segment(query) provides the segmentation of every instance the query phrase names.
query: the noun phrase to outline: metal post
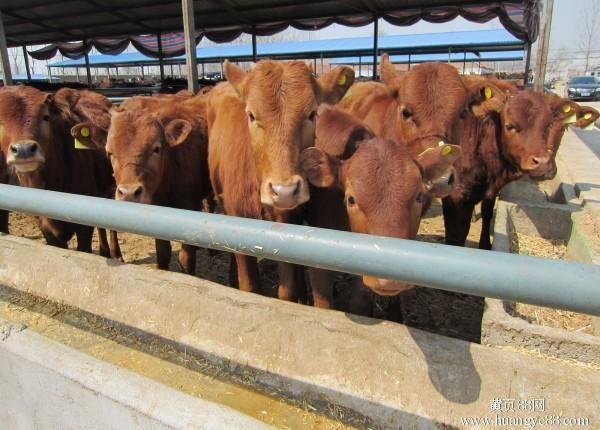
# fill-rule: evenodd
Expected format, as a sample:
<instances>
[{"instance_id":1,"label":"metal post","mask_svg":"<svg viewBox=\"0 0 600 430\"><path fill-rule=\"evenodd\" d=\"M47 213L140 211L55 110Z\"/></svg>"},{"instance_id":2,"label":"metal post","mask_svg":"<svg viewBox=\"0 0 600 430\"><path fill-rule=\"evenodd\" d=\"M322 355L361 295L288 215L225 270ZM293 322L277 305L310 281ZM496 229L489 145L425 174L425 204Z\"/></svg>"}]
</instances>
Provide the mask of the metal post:
<instances>
[{"instance_id":1,"label":"metal post","mask_svg":"<svg viewBox=\"0 0 600 430\"><path fill-rule=\"evenodd\" d=\"M182 0L184 31L186 54L186 61L188 85L188 89L193 93L197 93L199 89L198 78L196 53L195 34L194 0Z\"/></svg>"},{"instance_id":2,"label":"metal post","mask_svg":"<svg viewBox=\"0 0 600 430\"><path fill-rule=\"evenodd\" d=\"M376 15L374 18L374 23L373 46L373 74L372 78L373 80L377 80L377 71L378 49L378 18Z\"/></svg>"},{"instance_id":3,"label":"metal post","mask_svg":"<svg viewBox=\"0 0 600 430\"><path fill-rule=\"evenodd\" d=\"M257 61L257 40L255 32L257 27L253 26L252 31L252 54L253 62L256 63Z\"/></svg>"},{"instance_id":4,"label":"metal post","mask_svg":"<svg viewBox=\"0 0 600 430\"><path fill-rule=\"evenodd\" d=\"M451 47L449 47L448 50L448 64L452 63L451 62Z\"/></svg>"},{"instance_id":5,"label":"metal post","mask_svg":"<svg viewBox=\"0 0 600 430\"><path fill-rule=\"evenodd\" d=\"M410 72L411 68L411 54L409 54L408 57L408 69Z\"/></svg>"},{"instance_id":6,"label":"metal post","mask_svg":"<svg viewBox=\"0 0 600 430\"><path fill-rule=\"evenodd\" d=\"M546 0L546 9L544 14L542 31L541 33L541 37L538 42L538 48L536 64L536 74L534 82L534 89L537 91L543 91L546 73L546 69L549 43L552 20L553 8L553 0Z\"/></svg>"},{"instance_id":7,"label":"metal post","mask_svg":"<svg viewBox=\"0 0 600 430\"><path fill-rule=\"evenodd\" d=\"M464 51L463 64L463 73L461 74L465 75L466 63L466 50Z\"/></svg>"},{"instance_id":8,"label":"metal post","mask_svg":"<svg viewBox=\"0 0 600 430\"><path fill-rule=\"evenodd\" d=\"M87 41L88 40L84 39L83 44L86 71L88 88L89 87L90 89L92 86L92 80L90 67L88 51L88 46Z\"/></svg>"},{"instance_id":9,"label":"metal post","mask_svg":"<svg viewBox=\"0 0 600 430\"><path fill-rule=\"evenodd\" d=\"M24 60L27 77L28 81L31 81L31 75L29 63L27 50L25 45L22 46Z\"/></svg>"},{"instance_id":10,"label":"metal post","mask_svg":"<svg viewBox=\"0 0 600 430\"><path fill-rule=\"evenodd\" d=\"M143 80L145 77L144 71L144 67L145 66L141 65L141 76Z\"/></svg>"},{"instance_id":11,"label":"metal post","mask_svg":"<svg viewBox=\"0 0 600 430\"><path fill-rule=\"evenodd\" d=\"M10 62L4 28L2 14L0 9L0 61L2 65L3 75L3 79L4 85L13 85L13 82L11 69Z\"/></svg>"},{"instance_id":12,"label":"metal post","mask_svg":"<svg viewBox=\"0 0 600 430\"><path fill-rule=\"evenodd\" d=\"M525 87L528 83L528 78L530 69L531 51L532 44L529 42L527 43L526 52L526 57L525 70L524 83Z\"/></svg>"},{"instance_id":13,"label":"metal post","mask_svg":"<svg viewBox=\"0 0 600 430\"><path fill-rule=\"evenodd\" d=\"M317 76L317 60L315 56L313 59L313 65L314 75Z\"/></svg>"},{"instance_id":14,"label":"metal post","mask_svg":"<svg viewBox=\"0 0 600 430\"><path fill-rule=\"evenodd\" d=\"M221 75L221 79L224 79L224 74L223 61L221 57L220 61Z\"/></svg>"},{"instance_id":15,"label":"metal post","mask_svg":"<svg viewBox=\"0 0 600 430\"><path fill-rule=\"evenodd\" d=\"M201 64L201 70L202 76L204 79L205 75L205 66L203 61Z\"/></svg>"},{"instance_id":16,"label":"metal post","mask_svg":"<svg viewBox=\"0 0 600 430\"><path fill-rule=\"evenodd\" d=\"M358 62L359 70L359 77L362 77L362 56L359 56L359 64Z\"/></svg>"},{"instance_id":17,"label":"metal post","mask_svg":"<svg viewBox=\"0 0 600 430\"><path fill-rule=\"evenodd\" d=\"M157 35L158 52L159 58L159 63L160 75L161 83L163 82L165 77L164 74L164 62L163 58L162 41L162 33L159 32Z\"/></svg>"},{"instance_id":18,"label":"metal post","mask_svg":"<svg viewBox=\"0 0 600 430\"><path fill-rule=\"evenodd\" d=\"M346 232L299 225L286 224L157 206L140 204L9 185L0 185L0 209L37 215L70 222L145 235L159 239L180 241L191 245L251 255L256 257L387 279L397 279L411 284L457 292L564 309L600 316L600 266L497 252L493 252L371 235L362 235ZM144 220L140 222L142 212Z\"/></svg>"},{"instance_id":19,"label":"metal post","mask_svg":"<svg viewBox=\"0 0 600 430\"><path fill-rule=\"evenodd\" d=\"M81 82L80 81L80 76L79 67L75 67L76 73L77 83Z\"/></svg>"}]
</instances>

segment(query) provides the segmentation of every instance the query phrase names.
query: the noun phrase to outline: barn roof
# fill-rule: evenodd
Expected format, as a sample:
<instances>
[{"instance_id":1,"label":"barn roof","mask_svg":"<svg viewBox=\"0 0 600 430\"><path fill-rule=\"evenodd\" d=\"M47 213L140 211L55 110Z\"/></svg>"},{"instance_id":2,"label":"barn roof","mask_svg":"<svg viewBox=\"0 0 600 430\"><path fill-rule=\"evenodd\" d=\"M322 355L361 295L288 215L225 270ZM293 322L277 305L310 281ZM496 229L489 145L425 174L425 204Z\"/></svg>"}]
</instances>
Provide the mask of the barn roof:
<instances>
[{"instance_id":1,"label":"barn roof","mask_svg":"<svg viewBox=\"0 0 600 430\"><path fill-rule=\"evenodd\" d=\"M481 52L500 51L513 51L521 50L520 54L522 59L523 43L505 30L492 30L468 31L444 33L379 36L379 50L393 55L406 54L442 54L443 60L447 59L448 51L458 51L462 60L464 50L471 56L478 56ZM351 55L372 55L372 38L368 37L300 41L257 44L258 57L279 59L332 58ZM197 48L197 58L199 62L219 62L225 59L240 61L252 61L252 45L244 45L222 45ZM124 53L117 55L89 55L90 65L96 67L158 64L158 60L144 56L140 53ZM62 61L51 63L49 67L82 67L84 63L83 59ZM165 63L185 63L185 56L180 56L165 61Z\"/></svg>"},{"instance_id":2,"label":"barn roof","mask_svg":"<svg viewBox=\"0 0 600 430\"><path fill-rule=\"evenodd\" d=\"M218 42L232 41L243 32L261 35L270 35L291 27L308 30L320 29L334 23L352 26L366 25L376 18L382 18L395 25L411 25L422 19L431 22L445 22L460 16L468 20L482 22L498 17L507 30L522 41L533 42L537 38L539 23L539 0L486 1L482 0L205 0L193 2L196 29L202 36ZM182 31L182 6L180 0L3 0L1 9L8 45L12 46L88 40L96 43L98 38L116 37L121 39L130 36Z\"/></svg>"},{"instance_id":3,"label":"barn roof","mask_svg":"<svg viewBox=\"0 0 600 430\"><path fill-rule=\"evenodd\" d=\"M390 56L391 62L401 64L411 63L434 62L438 61L447 62L450 57L450 62L491 62L514 61L521 61L524 57L524 50L517 51L505 51L483 52L476 53L470 52L465 53L461 52L430 54L422 54L410 55L410 60L408 55L394 55ZM331 59L328 63L332 64L355 65L361 64L363 65L372 64L373 60L373 56L360 56L360 62L357 55L352 57L343 57Z\"/></svg>"}]
</instances>

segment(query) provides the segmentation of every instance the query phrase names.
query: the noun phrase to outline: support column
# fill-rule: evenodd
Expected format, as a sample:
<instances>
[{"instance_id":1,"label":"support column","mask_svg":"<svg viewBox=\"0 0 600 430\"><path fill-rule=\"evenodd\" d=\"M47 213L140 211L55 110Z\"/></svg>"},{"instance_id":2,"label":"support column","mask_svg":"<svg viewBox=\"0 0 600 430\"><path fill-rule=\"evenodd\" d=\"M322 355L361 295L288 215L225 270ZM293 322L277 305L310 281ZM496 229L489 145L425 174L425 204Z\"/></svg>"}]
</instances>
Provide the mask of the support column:
<instances>
[{"instance_id":1,"label":"support column","mask_svg":"<svg viewBox=\"0 0 600 430\"><path fill-rule=\"evenodd\" d=\"M546 9L544 14L542 30L538 42L538 48L536 64L536 75L534 81L534 90L543 92L546 73L546 67L552 19L553 9L553 0L546 0Z\"/></svg>"},{"instance_id":2,"label":"support column","mask_svg":"<svg viewBox=\"0 0 600 430\"><path fill-rule=\"evenodd\" d=\"M377 72L378 66L377 68L378 52L378 17L374 17L374 23L373 46L373 74L372 78L374 81L377 80Z\"/></svg>"},{"instance_id":3,"label":"support column","mask_svg":"<svg viewBox=\"0 0 600 430\"><path fill-rule=\"evenodd\" d=\"M363 76L362 75L362 56L359 55L359 64L358 62L359 77Z\"/></svg>"},{"instance_id":4,"label":"support column","mask_svg":"<svg viewBox=\"0 0 600 430\"><path fill-rule=\"evenodd\" d=\"M184 31L186 54L186 62L188 85L188 90L195 94L197 93L199 89L197 68L196 61L195 27L194 6L194 0L182 0Z\"/></svg>"},{"instance_id":5,"label":"support column","mask_svg":"<svg viewBox=\"0 0 600 430\"><path fill-rule=\"evenodd\" d=\"M87 40L84 40L83 43L84 55L85 59L85 63L87 79L87 83L89 88L92 88L92 80L90 67L89 58L87 47L88 47Z\"/></svg>"},{"instance_id":6,"label":"support column","mask_svg":"<svg viewBox=\"0 0 600 430\"><path fill-rule=\"evenodd\" d=\"M163 58L162 41L162 33L159 32L157 35L157 40L159 59L159 63L160 75L161 83L163 82L165 78L164 73L164 62Z\"/></svg>"},{"instance_id":7,"label":"support column","mask_svg":"<svg viewBox=\"0 0 600 430\"><path fill-rule=\"evenodd\" d=\"M0 9L0 61L2 65L3 75L3 79L4 85L13 85L12 73L11 71L10 62L4 28L2 14Z\"/></svg>"},{"instance_id":8,"label":"support column","mask_svg":"<svg viewBox=\"0 0 600 430\"><path fill-rule=\"evenodd\" d=\"M465 75L466 69L465 71L466 67L466 50L464 51L463 64L463 73L461 74Z\"/></svg>"},{"instance_id":9,"label":"support column","mask_svg":"<svg viewBox=\"0 0 600 430\"><path fill-rule=\"evenodd\" d=\"M524 80L524 85L527 85L528 81L528 77L530 68L531 52L532 43L531 45L530 41L528 44L527 42L526 53L525 73Z\"/></svg>"},{"instance_id":10,"label":"support column","mask_svg":"<svg viewBox=\"0 0 600 430\"><path fill-rule=\"evenodd\" d=\"M24 60L27 77L28 81L31 81L31 75L29 63L27 50L25 45L22 46Z\"/></svg>"},{"instance_id":11,"label":"support column","mask_svg":"<svg viewBox=\"0 0 600 430\"><path fill-rule=\"evenodd\" d=\"M252 31L252 52L253 62L256 63L257 61L257 41L255 32L257 27L253 26Z\"/></svg>"},{"instance_id":12,"label":"support column","mask_svg":"<svg viewBox=\"0 0 600 430\"><path fill-rule=\"evenodd\" d=\"M411 55L409 52L408 57L408 71L412 70L411 69Z\"/></svg>"}]
</instances>

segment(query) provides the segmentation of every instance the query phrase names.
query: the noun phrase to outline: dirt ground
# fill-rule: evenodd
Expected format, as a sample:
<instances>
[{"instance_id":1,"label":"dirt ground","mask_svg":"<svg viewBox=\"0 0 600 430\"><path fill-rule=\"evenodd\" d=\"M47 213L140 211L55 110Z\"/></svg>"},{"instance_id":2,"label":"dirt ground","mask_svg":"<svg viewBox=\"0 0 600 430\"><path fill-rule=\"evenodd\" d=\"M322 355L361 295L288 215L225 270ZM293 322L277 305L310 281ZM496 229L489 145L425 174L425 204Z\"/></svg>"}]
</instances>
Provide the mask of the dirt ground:
<instances>
[{"instance_id":1,"label":"dirt ground","mask_svg":"<svg viewBox=\"0 0 600 430\"><path fill-rule=\"evenodd\" d=\"M520 303L516 303L511 310L512 315L523 319L531 323L541 325L565 329L567 330L592 334L594 330L590 316L578 313ZM526 235L516 232L511 238L511 251L523 255L535 256L556 259L564 259L567 247L565 242L561 240L553 240Z\"/></svg>"},{"instance_id":2,"label":"dirt ground","mask_svg":"<svg viewBox=\"0 0 600 430\"><path fill-rule=\"evenodd\" d=\"M376 297L372 312L374 317L402 322L410 326L445 335L474 342L480 342L481 319L483 312L483 298L469 295L417 287L396 297L390 298ZM119 240L125 261L129 263L154 267L156 260L154 239L127 233L119 233ZM200 249L197 258L197 276L220 284L229 285L229 255L225 253ZM440 203L435 201L421 223L418 240L443 243L444 229ZM10 213L9 226L11 234L35 240L44 241L33 217L21 214ZM265 294L274 297L278 294L276 287L278 282L277 265L274 261L262 260L259 265L262 285ZM335 294L336 303L343 310L348 299L351 287L358 277L346 274L340 274L336 277ZM473 222L466 246L477 247L481 227L481 220ZM170 270L181 271L176 257L181 245L174 242ZM97 234L95 234L93 245L94 253L98 250ZM72 239L68 246L73 249L76 245L76 240Z\"/></svg>"}]
</instances>

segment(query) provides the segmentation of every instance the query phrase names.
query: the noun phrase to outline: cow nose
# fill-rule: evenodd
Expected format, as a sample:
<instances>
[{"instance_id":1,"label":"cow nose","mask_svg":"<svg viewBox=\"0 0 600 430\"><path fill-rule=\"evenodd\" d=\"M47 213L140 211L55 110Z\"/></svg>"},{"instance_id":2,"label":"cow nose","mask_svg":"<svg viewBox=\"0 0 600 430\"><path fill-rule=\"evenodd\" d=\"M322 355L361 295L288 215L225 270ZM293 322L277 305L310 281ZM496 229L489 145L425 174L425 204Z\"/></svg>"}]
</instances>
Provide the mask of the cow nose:
<instances>
[{"instance_id":1,"label":"cow nose","mask_svg":"<svg viewBox=\"0 0 600 430\"><path fill-rule=\"evenodd\" d=\"M290 183L282 184L284 183L278 183L268 182L268 189L274 206L280 208L287 209L292 208L303 202L302 200L303 181L301 177L295 176Z\"/></svg>"},{"instance_id":2,"label":"cow nose","mask_svg":"<svg viewBox=\"0 0 600 430\"><path fill-rule=\"evenodd\" d=\"M413 286L408 284L404 282L386 279L378 278L377 281L377 288L373 290L378 294L384 296L393 296L402 293L402 292L412 288Z\"/></svg>"},{"instance_id":3,"label":"cow nose","mask_svg":"<svg viewBox=\"0 0 600 430\"><path fill-rule=\"evenodd\" d=\"M524 170L535 172L545 173L545 171L550 165L551 158L548 156L537 156L533 155L528 157L526 161L525 168Z\"/></svg>"},{"instance_id":4,"label":"cow nose","mask_svg":"<svg viewBox=\"0 0 600 430\"><path fill-rule=\"evenodd\" d=\"M13 154L15 158L19 158L23 159L30 158L35 156L39 149L39 144L34 141L21 141L23 142L18 142L10 145L9 150Z\"/></svg>"},{"instance_id":5,"label":"cow nose","mask_svg":"<svg viewBox=\"0 0 600 430\"><path fill-rule=\"evenodd\" d=\"M128 185L119 185L117 188L117 200L139 202L143 192L143 187L139 184L130 184Z\"/></svg>"}]
</instances>

